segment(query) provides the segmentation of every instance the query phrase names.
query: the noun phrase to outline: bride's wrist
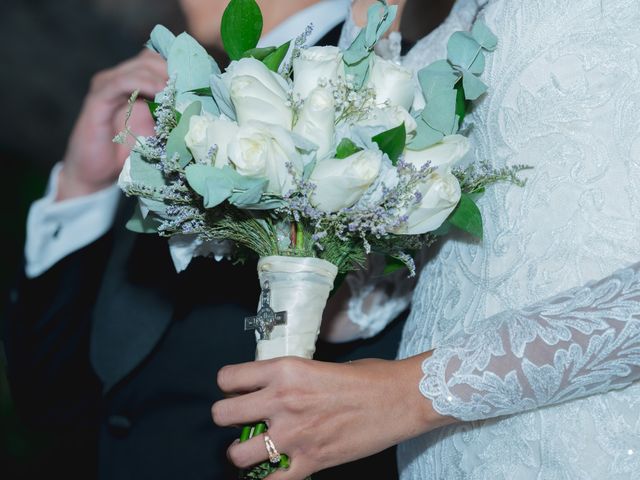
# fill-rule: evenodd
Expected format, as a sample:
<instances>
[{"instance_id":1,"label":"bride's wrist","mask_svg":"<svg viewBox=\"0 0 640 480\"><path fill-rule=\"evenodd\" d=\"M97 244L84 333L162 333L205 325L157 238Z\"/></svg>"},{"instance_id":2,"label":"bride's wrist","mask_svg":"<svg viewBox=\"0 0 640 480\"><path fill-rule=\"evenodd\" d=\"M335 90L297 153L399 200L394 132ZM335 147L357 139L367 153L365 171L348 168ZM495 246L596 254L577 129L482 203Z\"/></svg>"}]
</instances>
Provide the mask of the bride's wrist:
<instances>
[{"instance_id":1,"label":"bride's wrist","mask_svg":"<svg viewBox=\"0 0 640 480\"><path fill-rule=\"evenodd\" d=\"M403 371L410 372L405 380L407 387L405 395L408 400L408 411L413 413L413 422L415 429L411 434L411 438L447 425L457 423L456 419L439 414L433 407L431 400L427 398L420 392L419 385L424 375L422 368L423 362L432 355L431 351L400 361L406 364L401 366Z\"/></svg>"}]
</instances>

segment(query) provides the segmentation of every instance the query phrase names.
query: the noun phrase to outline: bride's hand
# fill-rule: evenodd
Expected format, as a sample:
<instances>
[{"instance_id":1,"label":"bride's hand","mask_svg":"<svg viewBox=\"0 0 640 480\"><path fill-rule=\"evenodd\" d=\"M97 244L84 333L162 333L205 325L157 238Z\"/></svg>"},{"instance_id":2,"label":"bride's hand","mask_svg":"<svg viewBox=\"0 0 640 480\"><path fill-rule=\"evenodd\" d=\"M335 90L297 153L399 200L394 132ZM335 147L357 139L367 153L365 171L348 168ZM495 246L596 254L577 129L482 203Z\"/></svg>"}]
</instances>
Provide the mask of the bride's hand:
<instances>
[{"instance_id":1,"label":"bride's hand","mask_svg":"<svg viewBox=\"0 0 640 480\"><path fill-rule=\"evenodd\" d=\"M450 422L436 413L427 399L420 394L418 387L422 374L421 363L427 357L423 355L400 361L365 360L344 364L332 364L289 357L281 359L225 367L218 373L218 384L225 394L238 396L214 403L212 410L213 420L220 426L244 425L266 420L269 427L268 433L280 453L286 453L291 459L291 469L273 474L269 478L275 480L301 480L315 472L374 454L400 442ZM263 436L261 435L243 443L235 443L228 449L228 457L237 467L244 468L263 462L268 458Z\"/></svg>"}]
</instances>

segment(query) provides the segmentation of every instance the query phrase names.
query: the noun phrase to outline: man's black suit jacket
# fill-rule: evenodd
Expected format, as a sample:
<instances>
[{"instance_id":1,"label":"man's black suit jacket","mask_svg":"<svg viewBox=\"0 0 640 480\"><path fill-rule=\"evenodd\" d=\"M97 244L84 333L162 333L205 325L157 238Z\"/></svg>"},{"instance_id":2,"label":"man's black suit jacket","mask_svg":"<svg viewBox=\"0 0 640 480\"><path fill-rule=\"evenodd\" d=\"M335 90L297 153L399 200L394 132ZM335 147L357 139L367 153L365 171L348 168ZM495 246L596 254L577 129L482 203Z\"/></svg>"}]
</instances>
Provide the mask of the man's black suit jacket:
<instances>
[{"instance_id":1,"label":"man's black suit jacket","mask_svg":"<svg viewBox=\"0 0 640 480\"><path fill-rule=\"evenodd\" d=\"M63 473L68 478L119 480L137 479L237 479L237 472L226 462L226 448L238 435L237 430L217 428L211 421L210 405L222 397L216 386L216 373L223 365L252 361L255 348L254 336L243 331L243 317L255 314L259 290L254 262L241 267L208 259L196 259L185 273L176 274L170 258L167 241L154 235L136 235L123 228L132 208L132 201L124 201L112 231L89 246L67 257L41 276L31 280L21 277L8 314L6 341L9 372L14 400L25 423L56 438L41 466L48 476ZM316 359L335 361L371 357L394 358L400 340L400 321L374 340L339 346L320 344ZM396 479L395 455L392 449L374 457L316 475L315 479L365 478ZM335 28L320 44L336 44L340 29Z\"/></svg>"}]
</instances>

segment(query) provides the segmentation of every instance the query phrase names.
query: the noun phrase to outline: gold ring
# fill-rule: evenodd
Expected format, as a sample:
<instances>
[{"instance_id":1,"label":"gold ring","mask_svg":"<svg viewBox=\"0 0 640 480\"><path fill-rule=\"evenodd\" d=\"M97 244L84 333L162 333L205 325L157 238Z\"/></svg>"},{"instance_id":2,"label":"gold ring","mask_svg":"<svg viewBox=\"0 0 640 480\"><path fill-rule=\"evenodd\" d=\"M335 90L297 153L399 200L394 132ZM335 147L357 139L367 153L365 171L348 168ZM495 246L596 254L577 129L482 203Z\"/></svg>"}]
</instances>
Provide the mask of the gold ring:
<instances>
[{"instance_id":1,"label":"gold ring","mask_svg":"<svg viewBox=\"0 0 640 480\"><path fill-rule=\"evenodd\" d=\"M269 456L269 462L273 464L279 464L281 460L281 455L277 450L272 440L269 435L265 434L264 439L266 449Z\"/></svg>"}]
</instances>

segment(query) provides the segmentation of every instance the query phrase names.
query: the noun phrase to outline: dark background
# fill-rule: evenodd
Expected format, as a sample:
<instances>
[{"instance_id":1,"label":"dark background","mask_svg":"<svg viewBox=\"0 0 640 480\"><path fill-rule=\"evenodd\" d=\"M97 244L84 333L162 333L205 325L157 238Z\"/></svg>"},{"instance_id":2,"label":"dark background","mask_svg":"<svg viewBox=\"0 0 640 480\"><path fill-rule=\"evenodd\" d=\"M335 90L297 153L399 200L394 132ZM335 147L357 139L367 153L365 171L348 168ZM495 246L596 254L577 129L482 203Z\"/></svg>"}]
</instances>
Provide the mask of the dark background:
<instances>
[{"instance_id":1,"label":"dark background","mask_svg":"<svg viewBox=\"0 0 640 480\"><path fill-rule=\"evenodd\" d=\"M95 72L114 65L136 54L142 47L153 25L161 23L178 33L186 28L177 0L3 0L0 4L0 95L2 110L0 117L0 164L2 171L0 238L2 257L0 264L0 333L4 317L4 308L11 293L11 285L21 265L27 211L31 202L42 196L51 167L63 157L67 139L88 87L89 80ZM10 478L28 478L29 466L46 453L54 440L24 428L14 414L4 370L4 351L0 340L0 477L9 472L17 472ZM409 2L403 24L404 36L416 41L437 25L450 9L453 0L415 0Z\"/></svg>"}]
</instances>

